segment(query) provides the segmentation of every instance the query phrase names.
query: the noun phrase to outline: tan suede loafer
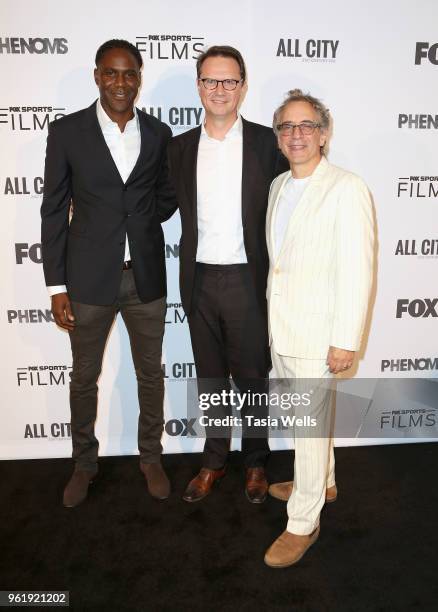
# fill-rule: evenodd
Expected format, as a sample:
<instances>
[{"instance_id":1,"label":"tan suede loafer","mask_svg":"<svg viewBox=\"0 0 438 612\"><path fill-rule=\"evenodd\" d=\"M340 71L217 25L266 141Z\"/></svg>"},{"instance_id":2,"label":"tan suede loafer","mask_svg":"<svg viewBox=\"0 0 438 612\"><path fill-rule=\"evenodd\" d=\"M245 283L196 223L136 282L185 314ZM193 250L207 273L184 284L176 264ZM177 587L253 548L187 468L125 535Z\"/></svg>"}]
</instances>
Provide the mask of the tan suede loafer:
<instances>
[{"instance_id":1,"label":"tan suede loafer","mask_svg":"<svg viewBox=\"0 0 438 612\"><path fill-rule=\"evenodd\" d=\"M264 561L267 566L274 568L283 568L288 567L298 562L312 545L318 538L320 530L319 525L310 535L299 535L284 531L274 542L268 550L265 555Z\"/></svg>"},{"instance_id":2,"label":"tan suede loafer","mask_svg":"<svg viewBox=\"0 0 438 612\"><path fill-rule=\"evenodd\" d=\"M293 489L293 481L287 481L285 482L275 483L270 486L268 491L271 496L282 501L288 501ZM326 489L326 496L325 503L333 503L337 498L337 494L338 494L336 485L331 486Z\"/></svg>"}]
</instances>

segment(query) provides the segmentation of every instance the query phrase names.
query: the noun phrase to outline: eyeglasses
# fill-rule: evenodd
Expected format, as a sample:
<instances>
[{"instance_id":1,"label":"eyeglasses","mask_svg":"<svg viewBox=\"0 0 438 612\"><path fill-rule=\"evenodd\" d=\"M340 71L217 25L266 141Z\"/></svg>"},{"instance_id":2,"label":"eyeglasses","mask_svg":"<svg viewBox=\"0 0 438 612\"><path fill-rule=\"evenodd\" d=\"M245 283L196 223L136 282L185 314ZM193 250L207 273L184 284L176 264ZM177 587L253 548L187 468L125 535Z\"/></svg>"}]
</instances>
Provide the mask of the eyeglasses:
<instances>
[{"instance_id":1,"label":"eyeglasses","mask_svg":"<svg viewBox=\"0 0 438 612\"><path fill-rule=\"evenodd\" d=\"M319 124L314 122L306 121L298 124L294 124L290 122L286 122L276 125L277 130L281 136L289 136L293 134L294 127L298 129L301 135L308 136L312 135L317 128L321 128L321 124Z\"/></svg>"},{"instance_id":2,"label":"eyeglasses","mask_svg":"<svg viewBox=\"0 0 438 612\"><path fill-rule=\"evenodd\" d=\"M235 90L237 86L242 80L228 79L220 80L209 78L200 78L199 81L203 83L204 88L208 90L215 90L218 86L219 83L221 83L225 91L231 91Z\"/></svg>"}]
</instances>

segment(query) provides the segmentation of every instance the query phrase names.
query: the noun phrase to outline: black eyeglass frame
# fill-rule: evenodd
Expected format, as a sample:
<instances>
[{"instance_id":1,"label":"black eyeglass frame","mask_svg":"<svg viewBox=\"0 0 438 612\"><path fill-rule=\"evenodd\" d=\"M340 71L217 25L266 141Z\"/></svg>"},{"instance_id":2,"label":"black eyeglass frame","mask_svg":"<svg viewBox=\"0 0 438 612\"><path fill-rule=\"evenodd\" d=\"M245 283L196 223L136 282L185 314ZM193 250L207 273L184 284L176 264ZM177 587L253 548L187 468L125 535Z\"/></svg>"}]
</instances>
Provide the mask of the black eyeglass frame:
<instances>
[{"instance_id":1,"label":"black eyeglass frame","mask_svg":"<svg viewBox=\"0 0 438 612\"><path fill-rule=\"evenodd\" d=\"M304 122L297 124L290 122L285 122L276 125L277 131L281 134L286 132L282 132L283 128L287 126L289 133L293 133L293 129L297 128L302 135L309 136L313 134L315 130L322 127L321 123L311 122ZM304 127L308 131L306 132L304 131Z\"/></svg>"},{"instance_id":2,"label":"black eyeglass frame","mask_svg":"<svg viewBox=\"0 0 438 612\"><path fill-rule=\"evenodd\" d=\"M220 80L207 77L203 78L198 78L198 81L202 82L203 85L206 90L211 91L215 90L218 86L220 82L221 83L224 90L227 91L233 91L237 88L238 84L242 82L242 79L237 80L235 79L226 79ZM205 85L205 81L213 81L217 84L215 86L210 88ZM236 85L234 87L230 89L225 87L224 84L226 82L232 82Z\"/></svg>"}]
</instances>

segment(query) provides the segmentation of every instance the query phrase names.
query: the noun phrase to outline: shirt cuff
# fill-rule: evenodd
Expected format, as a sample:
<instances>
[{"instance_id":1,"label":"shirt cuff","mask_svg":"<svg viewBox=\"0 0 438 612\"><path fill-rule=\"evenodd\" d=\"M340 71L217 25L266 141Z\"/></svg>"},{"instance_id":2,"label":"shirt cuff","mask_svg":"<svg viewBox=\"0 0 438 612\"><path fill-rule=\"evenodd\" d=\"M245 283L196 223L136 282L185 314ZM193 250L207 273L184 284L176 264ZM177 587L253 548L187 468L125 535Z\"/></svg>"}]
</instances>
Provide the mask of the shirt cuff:
<instances>
[{"instance_id":1,"label":"shirt cuff","mask_svg":"<svg viewBox=\"0 0 438 612\"><path fill-rule=\"evenodd\" d=\"M50 297L51 297L56 294L62 293L66 293L67 291L67 289L65 285L60 285L58 286L48 286L47 289Z\"/></svg>"}]
</instances>

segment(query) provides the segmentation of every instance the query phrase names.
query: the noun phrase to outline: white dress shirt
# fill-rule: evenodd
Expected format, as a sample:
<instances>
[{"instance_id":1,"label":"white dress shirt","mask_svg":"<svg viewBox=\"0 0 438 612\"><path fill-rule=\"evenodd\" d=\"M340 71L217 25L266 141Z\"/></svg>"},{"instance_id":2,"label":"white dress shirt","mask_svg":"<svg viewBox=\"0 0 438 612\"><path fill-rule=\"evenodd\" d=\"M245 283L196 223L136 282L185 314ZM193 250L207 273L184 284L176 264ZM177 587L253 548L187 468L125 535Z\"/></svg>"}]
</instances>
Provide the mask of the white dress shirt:
<instances>
[{"instance_id":1,"label":"white dress shirt","mask_svg":"<svg viewBox=\"0 0 438 612\"><path fill-rule=\"evenodd\" d=\"M109 117L98 100L96 105L96 109L98 121L107 145L123 182L126 183L135 165L139 155L141 146L141 137L137 113L134 106L134 117L126 123L125 130L121 132L118 124ZM67 291L66 286L51 286L47 288L50 296ZM130 260L129 242L126 236L125 245L125 262Z\"/></svg>"},{"instance_id":2,"label":"white dress shirt","mask_svg":"<svg viewBox=\"0 0 438 612\"><path fill-rule=\"evenodd\" d=\"M197 197L198 243L196 261L209 264L234 264L247 263L243 237L242 214L242 164L243 146L242 123L240 115L222 141L210 137L202 125L197 161Z\"/></svg>"},{"instance_id":3,"label":"white dress shirt","mask_svg":"<svg viewBox=\"0 0 438 612\"><path fill-rule=\"evenodd\" d=\"M284 186L278 203L275 216L274 247L274 255L277 260L285 237L290 217L295 209L311 176L300 179L294 178L291 176Z\"/></svg>"}]
</instances>

